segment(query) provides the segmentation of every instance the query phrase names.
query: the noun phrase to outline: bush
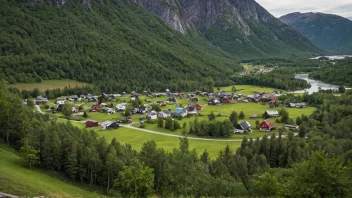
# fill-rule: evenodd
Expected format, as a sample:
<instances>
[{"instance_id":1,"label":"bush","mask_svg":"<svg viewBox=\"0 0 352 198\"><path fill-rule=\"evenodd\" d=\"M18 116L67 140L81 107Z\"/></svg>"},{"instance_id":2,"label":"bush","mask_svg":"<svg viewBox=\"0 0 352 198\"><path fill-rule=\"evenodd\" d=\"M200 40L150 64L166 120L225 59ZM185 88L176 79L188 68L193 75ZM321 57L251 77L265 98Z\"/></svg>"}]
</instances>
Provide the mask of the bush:
<instances>
[{"instance_id":1,"label":"bush","mask_svg":"<svg viewBox=\"0 0 352 198\"><path fill-rule=\"evenodd\" d=\"M145 125L144 124L140 124L139 127L140 128L145 128Z\"/></svg>"}]
</instances>

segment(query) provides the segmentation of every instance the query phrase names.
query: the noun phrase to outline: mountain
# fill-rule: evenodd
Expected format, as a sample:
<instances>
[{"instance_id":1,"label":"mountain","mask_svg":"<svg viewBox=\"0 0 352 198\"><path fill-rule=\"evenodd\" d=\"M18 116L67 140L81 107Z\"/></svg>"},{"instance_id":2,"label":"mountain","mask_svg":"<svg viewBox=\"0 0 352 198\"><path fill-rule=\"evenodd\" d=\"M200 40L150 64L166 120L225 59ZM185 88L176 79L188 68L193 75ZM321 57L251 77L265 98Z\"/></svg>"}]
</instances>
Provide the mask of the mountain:
<instances>
[{"instance_id":1,"label":"mountain","mask_svg":"<svg viewBox=\"0 0 352 198\"><path fill-rule=\"evenodd\" d=\"M293 28L305 36L317 46L332 53L345 54L352 54L352 21L347 19L340 16L328 14L320 13L302 13L296 12L280 17L280 20Z\"/></svg>"},{"instance_id":2,"label":"mountain","mask_svg":"<svg viewBox=\"0 0 352 198\"><path fill-rule=\"evenodd\" d=\"M307 55L322 52L314 46L304 37L278 20L274 17L254 0L224 0L220 1L210 0L129 0L129 1L140 5L153 14L158 16L166 23L175 30L185 34L189 31L198 30L210 41L215 45L228 52L240 57L253 57L284 56L289 57Z\"/></svg>"},{"instance_id":3,"label":"mountain","mask_svg":"<svg viewBox=\"0 0 352 198\"><path fill-rule=\"evenodd\" d=\"M210 0L204 1L168 0L94 0L28 0L22 1L6 0L1 2L0 54L0 78L4 78L9 83L39 81L49 79L73 79L94 84L105 92L140 90L148 89L161 91L167 88L180 90L209 89L216 85L227 85L231 83L228 77L242 68L237 63L239 59L277 57L295 58L312 56L322 52L304 37L275 18L253 0L228 0L218 1Z\"/></svg>"}]
</instances>

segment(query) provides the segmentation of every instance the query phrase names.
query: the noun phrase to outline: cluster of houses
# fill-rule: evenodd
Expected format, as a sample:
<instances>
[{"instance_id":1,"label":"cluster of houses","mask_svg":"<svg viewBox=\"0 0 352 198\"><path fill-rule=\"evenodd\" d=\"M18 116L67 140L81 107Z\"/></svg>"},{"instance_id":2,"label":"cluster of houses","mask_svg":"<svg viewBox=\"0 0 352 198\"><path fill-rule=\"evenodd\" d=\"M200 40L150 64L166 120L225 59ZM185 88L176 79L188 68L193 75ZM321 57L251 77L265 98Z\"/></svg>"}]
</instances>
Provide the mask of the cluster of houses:
<instances>
[{"instance_id":1,"label":"cluster of houses","mask_svg":"<svg viewBox=\"0 0 352 198\"><path fill-rule=\"evenodd\" d=\"M253 132L251 124L247 121L244 121L244 122L237 124L235 127L234 133L247 134ZM271 131L276 129L276 126L269 120L265 120L261 122L259 126L259 130L265 132L271 132ZM264 116L268 118L273 117L278 117L280 116L278 111L274 110L266 110L264 114ZM283 129L293 131L297 131L298 127L297 125L292 125L286 124ZM260 117L259 115L255 114L249 117L249 118L253 120L259 119Z\"/></svg>"},{"instance_id":2,"label":"cluster of houses","mask_svg":"<svg viewBox=\"0 0 352 198\"><path fill-rule=\"evenodd\" d=\"M244 102L248 103L249 102L267 102L270 104L275 104L278 100L278 96L279 94L276 90L272 93L268 93L260 92L256 94L252 95L245 96L242 94L236 94L232 93L230 94L223 91L224 92L216 93L202 93L202 95L210 97L208 101L208 105L212 105L223 104L231 103L231 101Z\"/></svg>"},{"instance_id":3,"label":"cluster of houses","mask_svg":"<svg viewBox=\"0 0 352 198\"><path fill-rule=\"evenodd\" d=\"M171 118L185 117L198 115L198 112L202 110L202 106L201 106L198 104L193 105L189 104L185 107L183 107L179 105L175 105L175 110L173 111L170 109L168 109L164 111L157 112L153 111L150 113L146 115L146 119L149 120L155 120L160 117L162 118L166 118L173 117Z\"/></svg>"}]
</instances>

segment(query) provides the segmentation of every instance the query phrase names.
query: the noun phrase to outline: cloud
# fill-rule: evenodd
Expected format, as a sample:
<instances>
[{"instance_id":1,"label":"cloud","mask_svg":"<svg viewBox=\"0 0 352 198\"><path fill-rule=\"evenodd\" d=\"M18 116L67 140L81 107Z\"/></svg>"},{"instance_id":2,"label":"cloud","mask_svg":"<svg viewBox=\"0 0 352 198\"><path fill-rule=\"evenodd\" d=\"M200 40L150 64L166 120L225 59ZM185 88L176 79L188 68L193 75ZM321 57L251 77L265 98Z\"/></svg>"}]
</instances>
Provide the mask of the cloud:
<instances>
[{"instance_id":1,"label":"cloud","mask_svg":"<svg viewBox=\"0 0 352 198\"><path fill-rule=\"evenodd\" d=\"M340 0L336 1L326 0L273 0L255 0L275 16L278 17L288 13L297 12L322 12L335 14L340 15L346 17L352 17L352 7L351 0Z\"/></svg>"}]
</instances>

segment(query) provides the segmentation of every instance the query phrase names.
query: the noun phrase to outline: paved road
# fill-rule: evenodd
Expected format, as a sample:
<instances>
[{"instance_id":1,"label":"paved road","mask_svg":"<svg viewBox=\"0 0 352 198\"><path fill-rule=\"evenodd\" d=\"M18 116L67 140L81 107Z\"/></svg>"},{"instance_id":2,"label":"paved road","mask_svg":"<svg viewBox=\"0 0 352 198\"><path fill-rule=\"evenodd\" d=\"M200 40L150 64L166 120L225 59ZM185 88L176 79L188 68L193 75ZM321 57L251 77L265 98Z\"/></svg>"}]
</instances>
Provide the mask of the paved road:
<instances>
[{"instance_id":1,"label":"paved road","mask_svg":"<svg viewBox=\"0 0 352 198\"><path fill-rule=\"evenodd\" d=\"M4 197L9 198L18 198L18 196L11 195L6 193L0 192L0 198L2 197L6 198Z\"/></svg>"},{"instance_id":2,"label":"paved road","mask_svg":"<svg viewBox=\"0 0 352 198\"><path fill-rule=\"evenodd\" d=\"M134 127L130 125L119 125L122 127L128 128L144 132L149 133L161 135L173 137L184 138L188 137L186 138L193 140L211 141L222 142L242 142L242 139L218 139L202 138L190 137L181 135L171 134L164 133L150 130L136 127Z\"/></svg>"},{"instance_id":3,"label":"paved road","mask_svg":"<svg viewBox=\"0 0 352 198\"><path fill-rule=\"evenodd\" d=\"M38 113L44 114L46 113L42 112L39 105L35 105L36 109L37 114Z\"/></svg>"}]
</instances>

